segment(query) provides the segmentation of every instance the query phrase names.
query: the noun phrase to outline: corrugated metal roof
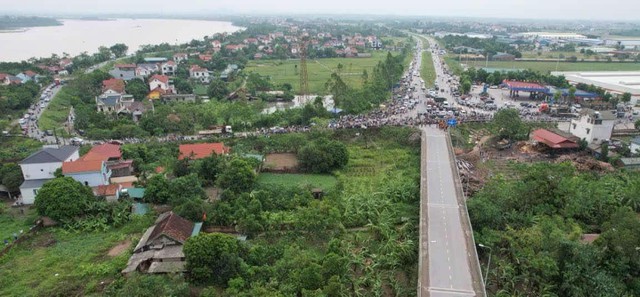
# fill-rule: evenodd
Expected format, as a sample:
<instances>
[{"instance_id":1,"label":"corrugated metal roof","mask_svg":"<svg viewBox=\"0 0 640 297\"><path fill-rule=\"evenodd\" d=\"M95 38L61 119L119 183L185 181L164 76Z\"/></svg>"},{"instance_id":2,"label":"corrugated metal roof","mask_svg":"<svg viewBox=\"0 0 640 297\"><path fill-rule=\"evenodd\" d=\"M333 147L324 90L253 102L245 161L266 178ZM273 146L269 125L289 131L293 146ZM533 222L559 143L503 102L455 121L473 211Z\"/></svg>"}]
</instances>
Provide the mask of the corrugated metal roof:
<instances>
[{"instance_id":1,"label":"corrugated metal roof","mask_svg":"<svg viewBox=\"0 0 640 297\"><path fill-rule=\"evenodd\" d=\"M20 162L19 164L27 164L48 163L63 162L78 150L78 147L74 146L63 146L59 148L45 148L31 155Z\"/></svg>"}]
</instances>

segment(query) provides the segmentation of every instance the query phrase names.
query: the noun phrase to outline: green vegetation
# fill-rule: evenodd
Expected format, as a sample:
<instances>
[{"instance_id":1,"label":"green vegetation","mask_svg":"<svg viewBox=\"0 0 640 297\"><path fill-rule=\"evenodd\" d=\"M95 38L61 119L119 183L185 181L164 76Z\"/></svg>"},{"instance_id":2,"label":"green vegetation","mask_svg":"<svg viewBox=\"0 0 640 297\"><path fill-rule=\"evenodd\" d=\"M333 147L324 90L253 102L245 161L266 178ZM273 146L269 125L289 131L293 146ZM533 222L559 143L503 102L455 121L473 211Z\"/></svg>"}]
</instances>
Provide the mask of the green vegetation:
<instances>
[{"instance_id":1,"label":"green vegetation","mask_svg":"<svg viewBox=\"0 0 640 297\"><path fill-rule=\"evenodd\" d=\"M93 232L69 232L60 228L47 229L38 233L32 238L22 243L0 259L0 296L57 296L98 295L105 288L100 282L120 278L119 274L126 264L131 252L128 248L121 254L113 257L107 256L107 252L116 245L125 240L137 241L146 227L150 226L155 218L151 216L135 218L120 228Z\"/></svg>"},{"instance_id":2,"label":"green vegetation","mask_svg":"<svg viewBox=\"0 0 640 297\"><path fill-rule=\"evenodd\" d=\"M4 203L0 205L0 242L2 242L6 239L10 239L10 241L13 241L13 233L20 234L20 230L27 232L30 227L34 225L36 218L36 212L27 209L23 215L16 209L11 209Z\"/></svg>"},{"instance_id":3,"label":"green vegetation","mask_svg":"<svg viewBox=\"0 0 640 297\"><path fill-rule=\"evenodd\" d=\"M63 24L61 22L53 18L44 17L26 16L6 16L0 16L0 30L12 30L31 27L54 26L58 26Z\"/></svg>"},{"instance_id":4,"label":"green vegetation","mask_svg":"<svg viewBox=\"0 0 640 297\"><path fill-rule=\"evenodd\" d=\"M463 69L458 60L457 60L453 57L449 56L445 56L444 58L444 62L445 62L447 66L454 74L459 75L463 72Z\"/></svg>"},{"instance_id":5,"label":"green vegetation","mask_svg":"<svg viewBox=\"0 0 640 297\"><path fill-rule=\"evenodd\" d=\"M337 185L337 180L334 176L317 174L284 174L260 173L257 179L257 183L262 186L266 187L271 184L282 185L289 187L305 187L320 188L324 190L332 189Z\"/></svg>"},{"instance_id":6,"label":"green vegetation","mask_svg":"<svg viewBox=\"0 0 640 297\"><path fill-rule=\"evenodd\" d=\"M337 72L349 86L356 88L362 87L363 81L362 75L364 71L371 72L378 62L383 60L386 56L386 52L374 52L370 58L334 58L310 60L307 61L309 84L309 91L313 94L327 94L325 84L332 73ZM264 76L270 77L272 82L279 84L289 83L297 93L300 78L299 73L299 60L277 60L275 61L250 61L245 69L248 72L254 72Z\"/></svg>"},{"instance_id":7,"label":"green vegetation","mask_svg":"<svg viewBox=\"0 0 640 297\"><path fill-rule=\"evenodd\" d=\"M509 176L497 175L469 200L468 207L475 234L476 242L492 248L492 260L486 289L494 296L634 296L640 295L640 259L637 248L640 244L640 220L636 214L640 209L640 200L637 194L640 189L640 176L632 173L620 172L597 175L590 173L580 173L569 163L554 164L540 163L516 165ZM593 232L601 236L592 244L580 242L581 235ZM482 265L485 269L490 250L479 249Z\"/></svg>"},{"instance_id":8,"label":"green vegetation","mask_svg":"<svg viewBox=\"0 0 640 297\"><path fill-rule=\"evenodd\" d=\"M424 81L427 88L433 87L435 83L436 74L432 58L432 54L428 51L422 52L422 63L420 71L421 76Z\"/></svg>"},{"instance_id":9,"label":"green vegetation","mask_svg":"<svg viewBox=\"0 0 640 297\"><path fill-rule=\"evenodd\" d=\"M546 62L522 61L488 61L488 68L515 69L529 69L545 73L553 71L561 71L636 71L640 70L640 63L601 62L558 62L550 61ZM468 66L485 67L485 61L469 61Z\"/></svg>"}]
</instances>

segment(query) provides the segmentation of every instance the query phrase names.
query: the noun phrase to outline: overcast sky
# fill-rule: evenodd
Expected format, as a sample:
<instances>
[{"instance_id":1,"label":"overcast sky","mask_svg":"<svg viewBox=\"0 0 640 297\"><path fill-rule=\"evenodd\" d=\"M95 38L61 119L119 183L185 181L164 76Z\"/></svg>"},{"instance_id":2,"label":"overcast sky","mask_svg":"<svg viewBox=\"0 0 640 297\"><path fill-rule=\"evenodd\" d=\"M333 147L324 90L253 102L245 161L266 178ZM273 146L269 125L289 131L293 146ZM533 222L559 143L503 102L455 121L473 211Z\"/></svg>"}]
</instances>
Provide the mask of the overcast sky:
<instances>
[{"instance_id":1,"label":"overcast sky","mask_svg":"<svg viewBox=\"0 0 640 297\"><path fill-rule=\"evenodd\" d=\"M640 0L468 0L353 0L349 1L341 0L219 0L110 0L106 1L88 0L0 0L0 14L13 13L46 15L57 14L111 14L116 13L139 14L143 13L154 14L187 14L191 13L248 14L262 13L269 14L301 13L308 14L318 13L325 14L374 14L397 15L453 16L546 19L561 19L639 20Z\"/></svg>"}]
</instances>

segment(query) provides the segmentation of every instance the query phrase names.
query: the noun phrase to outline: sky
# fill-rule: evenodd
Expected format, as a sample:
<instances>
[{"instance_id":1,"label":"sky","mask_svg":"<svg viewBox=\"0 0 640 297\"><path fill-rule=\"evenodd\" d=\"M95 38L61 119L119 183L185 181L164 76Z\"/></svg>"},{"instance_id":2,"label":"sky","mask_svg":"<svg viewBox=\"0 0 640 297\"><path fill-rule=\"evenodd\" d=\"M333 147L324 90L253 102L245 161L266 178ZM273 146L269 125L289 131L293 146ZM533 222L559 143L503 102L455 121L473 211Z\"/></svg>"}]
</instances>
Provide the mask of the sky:
<instances>
[{"instance_id":1,"label":"sky","mask_svg":"<svg viewBox=\"0 0 640 297\"><path fill-rule=\"evenodd\" d=\"M187 14L288 14L365 14L386 15L486 17L540 19L625 20L637 21L640 8L640 1L636 0L483 0L355 0L348 1L342 0L225 0L110 0L106 1L88 0L0 0L0 15L14 13L40 15L79 14L162 14L166 15Z\"/></svg>"}]
</instances>

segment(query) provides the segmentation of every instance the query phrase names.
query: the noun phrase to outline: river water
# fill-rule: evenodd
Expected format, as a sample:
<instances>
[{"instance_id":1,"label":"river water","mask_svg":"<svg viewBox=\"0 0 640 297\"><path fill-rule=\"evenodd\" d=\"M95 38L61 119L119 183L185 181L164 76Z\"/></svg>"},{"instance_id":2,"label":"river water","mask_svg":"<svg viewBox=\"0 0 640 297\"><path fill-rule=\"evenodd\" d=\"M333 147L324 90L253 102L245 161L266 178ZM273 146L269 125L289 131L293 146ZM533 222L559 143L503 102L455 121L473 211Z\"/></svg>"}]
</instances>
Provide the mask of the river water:
<instances>
[{"instance_id":1,"label":"river water","mask_svg":"<svg viewBox=\"0 0 640 297\"><path fill-rule=\"evenodd\" d=\"M159 19L116 19L112 20L62 20L63 26L41 27L36 27L21 31L5 32L0 32L0 61L19 61L26 60L32 57L48 57L54 53L61 56L65 52L74 56L86 51L90 54L97 52L100 46L110 46L117 43L125 43L129 48L129 53L134 53L141 45L167 43L173 44L189 42L194 39L201 39L205 36L210 36L216 33L229 32L234 32L241 29L228 22L189 20Z\"/></svg>"}]
</instances>

